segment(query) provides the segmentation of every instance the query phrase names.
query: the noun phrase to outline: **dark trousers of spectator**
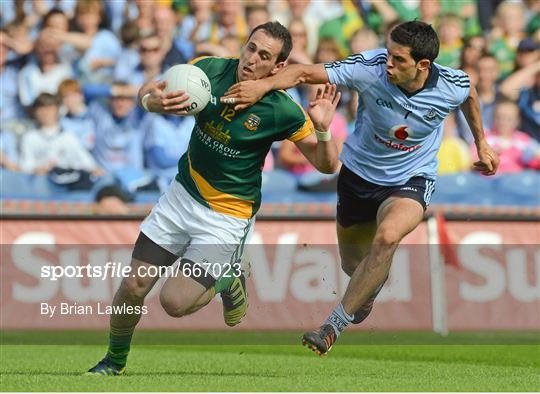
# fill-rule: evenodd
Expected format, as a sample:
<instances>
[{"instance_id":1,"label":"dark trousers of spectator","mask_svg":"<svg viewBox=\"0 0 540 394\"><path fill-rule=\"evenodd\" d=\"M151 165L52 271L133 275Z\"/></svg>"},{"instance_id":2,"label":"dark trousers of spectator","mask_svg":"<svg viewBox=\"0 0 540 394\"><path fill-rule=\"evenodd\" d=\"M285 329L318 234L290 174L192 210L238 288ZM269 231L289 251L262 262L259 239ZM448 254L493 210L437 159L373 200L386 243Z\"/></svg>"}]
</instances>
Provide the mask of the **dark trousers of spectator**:
<instances>
[{"instance_id":1,"label":"dark trousers of spectator","mask_svg":"<svg viewBox=\"0 0 540 394\"><path fill-rule=\"evenodd\" d=\"M493 27L491 22L496 9L500 3L501 3L505 0L481 0L477 2L479 22L483 31L488 31Z\"/></svg>"}]
</instances>

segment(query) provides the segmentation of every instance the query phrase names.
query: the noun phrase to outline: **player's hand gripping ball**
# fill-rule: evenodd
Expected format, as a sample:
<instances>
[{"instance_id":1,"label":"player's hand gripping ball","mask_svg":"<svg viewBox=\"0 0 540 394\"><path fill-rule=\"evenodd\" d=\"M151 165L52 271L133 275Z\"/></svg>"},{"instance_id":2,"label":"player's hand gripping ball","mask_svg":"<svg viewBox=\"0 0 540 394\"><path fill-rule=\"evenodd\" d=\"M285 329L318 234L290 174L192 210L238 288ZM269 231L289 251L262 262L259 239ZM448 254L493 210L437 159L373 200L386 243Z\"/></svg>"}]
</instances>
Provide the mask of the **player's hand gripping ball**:
<instances>
[{"instance_id":1,"label":"player's hand gripping ball","mask_svg":"<svg viewBox=\"0 0 540 394\"><path fill-rule=\"evenodd\" d=\"M186 114L195 115L204 109L210 100L211 94L211 86L207 75L198 67L186 64L172 66L164 73L163 78L167 83L165 93L181 90L185 92L189 95L189 105L186 110Z\"/></svg>"}]
</instances>

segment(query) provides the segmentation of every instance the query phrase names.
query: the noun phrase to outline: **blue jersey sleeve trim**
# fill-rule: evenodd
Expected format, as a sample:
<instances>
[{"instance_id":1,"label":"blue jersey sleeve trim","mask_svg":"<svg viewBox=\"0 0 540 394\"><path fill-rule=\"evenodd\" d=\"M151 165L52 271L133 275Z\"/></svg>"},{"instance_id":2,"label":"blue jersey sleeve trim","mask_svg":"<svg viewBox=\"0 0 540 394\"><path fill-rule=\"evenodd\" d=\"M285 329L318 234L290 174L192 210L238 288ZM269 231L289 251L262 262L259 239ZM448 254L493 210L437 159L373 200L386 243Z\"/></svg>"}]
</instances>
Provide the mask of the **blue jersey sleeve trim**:
<instances>
[{"instance_id":1,"label":"blue jersey sleeve trim","mask_svg":"<svg viewBox=\"0 0 540 394\"><path fill-rule=\"evenodd\" d=\"M382 54L378 55L373 58L369 59L365 59L363 55L360 54L358 55L351 56L344 60L338 61L331 63L326 63L324 68L337 68L344 64L353 64L360 63L366 66L376 66L381 64L385 64L387 60L387 54Z\"/></svg>"}]
</instances>

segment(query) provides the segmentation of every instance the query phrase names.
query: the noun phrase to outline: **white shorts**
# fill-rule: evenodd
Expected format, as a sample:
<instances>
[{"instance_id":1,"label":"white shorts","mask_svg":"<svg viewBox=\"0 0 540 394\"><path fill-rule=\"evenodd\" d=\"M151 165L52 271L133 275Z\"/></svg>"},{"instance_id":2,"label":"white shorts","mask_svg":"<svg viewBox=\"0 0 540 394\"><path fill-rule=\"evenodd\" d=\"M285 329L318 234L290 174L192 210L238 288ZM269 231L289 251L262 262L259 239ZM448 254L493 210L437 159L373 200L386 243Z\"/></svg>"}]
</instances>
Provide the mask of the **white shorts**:
<instances>
[{"instance_id":1,"label":"white shorts","mask_svg":"<svg viewBox=\"0 0 540 394\"><path fill-rule=\"evenodd\" d=\"M173 180L166 191L161 197L150 213L140 225L140 230L155 243L177 256L190 260L199 265L216 280L231 267L240 261L246 243L250 238L255 218L247 219L236 218L212 210L204 206L195 200L178 181Z\"/></svg>"}]
</instances>

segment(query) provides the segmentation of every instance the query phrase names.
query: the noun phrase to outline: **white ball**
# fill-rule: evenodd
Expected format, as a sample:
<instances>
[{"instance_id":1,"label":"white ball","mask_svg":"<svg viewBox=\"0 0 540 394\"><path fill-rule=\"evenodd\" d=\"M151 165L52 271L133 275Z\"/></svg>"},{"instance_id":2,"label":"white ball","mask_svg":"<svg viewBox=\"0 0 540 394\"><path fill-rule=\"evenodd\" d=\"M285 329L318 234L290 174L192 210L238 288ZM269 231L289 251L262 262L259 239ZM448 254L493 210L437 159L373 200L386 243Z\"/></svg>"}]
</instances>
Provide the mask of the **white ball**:
<instances>
[{"instance_id":1,"label":"white ball","mask_svg":"<svg viewBox=\"0 0 540 394\"><path fill-rule=\"evenodd\" d=\"M185 91L189 96L189 100L190 106L186 109L186 113L190 115L196 114L203 110L210 100L211 94L211 86L208 77L200 68L193 65L185 64L172 66L164 73L163 78L167 83L165 92L171 92L179 90Z\"/></svg>"}]
</instances>

